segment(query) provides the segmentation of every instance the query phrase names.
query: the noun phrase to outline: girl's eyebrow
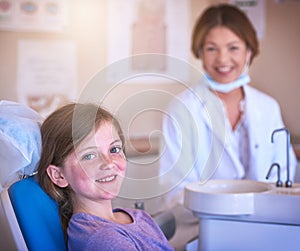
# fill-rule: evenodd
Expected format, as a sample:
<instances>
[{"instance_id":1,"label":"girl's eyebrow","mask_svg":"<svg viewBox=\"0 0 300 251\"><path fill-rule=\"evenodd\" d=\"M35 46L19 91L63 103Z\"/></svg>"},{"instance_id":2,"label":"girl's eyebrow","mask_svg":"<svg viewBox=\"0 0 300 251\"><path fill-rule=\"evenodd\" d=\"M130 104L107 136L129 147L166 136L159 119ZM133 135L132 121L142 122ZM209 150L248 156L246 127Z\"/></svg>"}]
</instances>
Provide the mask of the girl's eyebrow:
<instances>
[{"instance_id":1,"label":"girl's eyebrow","mask_svg":"<svg viewBox=\"0 0 300 251\"><path fill-rule=\"evenodd\" d=\"M80 153L87 151L88 150L93 150L97 149L97 146L92 145L78 150L75 152ZM114 140L114 141L110 143L110 147L111 146L118 143L122 143L123 142L119 139L118 139Z\"/></svg>"},{"instance_id":2,"label":"girl's eyebrow","mask_svg":"<svg viewBox=\"0 0 300 251\"><path fill-rule=\"evenodd\" d=\"M121 143L123 142L119 139L115 140L109 145L112 145L116 143Z\"/></svg>"},{"instance_id":3,"label":"girl's eyebrow","mask_svg":"<svg viewBox=\"0 0 300 251\"><path fill-rule=\"evenodd\" d=\"M81 150L74 151L78 154L79 154L88 150L94 150L98 148L95 146L88 146L88 147L80 149Z\"/></svg>"}]
</instances>

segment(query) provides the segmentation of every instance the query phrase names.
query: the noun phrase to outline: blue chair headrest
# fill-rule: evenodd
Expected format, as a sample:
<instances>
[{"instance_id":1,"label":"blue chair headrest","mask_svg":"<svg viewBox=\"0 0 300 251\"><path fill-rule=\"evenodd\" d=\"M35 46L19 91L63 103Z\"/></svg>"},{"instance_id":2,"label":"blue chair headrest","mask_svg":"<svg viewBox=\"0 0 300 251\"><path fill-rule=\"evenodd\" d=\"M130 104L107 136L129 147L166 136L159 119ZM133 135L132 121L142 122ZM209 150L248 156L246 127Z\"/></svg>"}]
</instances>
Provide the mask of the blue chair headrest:
<instances>
[{"instance_id":1,"label":"blue chair headrest","mask_svg":"<svg viewBox=\"0 0 300 251\"><path fill-rule=\"evenodd\" d=\"M58 207L57 203L47 195L37 182L33 176L19 181L10 186L8 191L12 205L22 233L29 251L52 250L67 250L62 227L60 221Z\"/></svg>"}]
</instances>

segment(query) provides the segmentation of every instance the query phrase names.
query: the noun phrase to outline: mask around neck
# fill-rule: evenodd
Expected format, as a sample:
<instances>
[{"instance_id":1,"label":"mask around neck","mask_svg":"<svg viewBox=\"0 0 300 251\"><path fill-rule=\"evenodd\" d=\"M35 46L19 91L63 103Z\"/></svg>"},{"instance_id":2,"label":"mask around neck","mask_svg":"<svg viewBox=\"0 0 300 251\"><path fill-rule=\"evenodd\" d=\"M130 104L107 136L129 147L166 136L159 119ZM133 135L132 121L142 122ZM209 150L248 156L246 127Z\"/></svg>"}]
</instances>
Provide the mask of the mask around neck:
<instances>
[{"instance_id":1,"label":"mask around neck","mask_svg":"<svg viewBox=\"0 0 300 251\"><path fill-rule=\"evenodd\" d=\"M208 85L210 88L218 92L227 93L228 93L240 87L244 86L250 82L251 81L250 76L246 73L241 74L241 75L239 78L232 82L224 84L225 83L221 83L214 81L206 72L205 75L204 73L206 80L207 78Z\"/></svg>"}]
</instances>

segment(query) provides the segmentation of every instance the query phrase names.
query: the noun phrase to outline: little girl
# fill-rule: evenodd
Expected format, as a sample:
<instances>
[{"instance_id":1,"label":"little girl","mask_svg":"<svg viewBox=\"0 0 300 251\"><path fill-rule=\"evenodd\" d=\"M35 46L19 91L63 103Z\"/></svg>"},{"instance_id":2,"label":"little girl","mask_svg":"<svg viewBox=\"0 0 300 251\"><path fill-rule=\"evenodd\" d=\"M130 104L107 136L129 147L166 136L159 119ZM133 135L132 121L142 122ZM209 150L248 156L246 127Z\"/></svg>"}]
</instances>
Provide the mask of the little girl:
<instances>
[{"instance_id":1,"label":"little girl","mask_svg":"<svg viewBox=\"0 0 300 251\"><path fill-rule=\"evenodd\" d=\"M68 240L68 250L75 250L173 250L166 238L156 223L145 211L129 209L112 209L112 199L118 195L126 171L126 159L124 151L124 139L120 125L109 112L93 104L69 104L52 113L44 122L41 127L42 141L42 152L38 170L38 180L43 188L59 205L61 221Z\"/></svg>"}]
</instances>

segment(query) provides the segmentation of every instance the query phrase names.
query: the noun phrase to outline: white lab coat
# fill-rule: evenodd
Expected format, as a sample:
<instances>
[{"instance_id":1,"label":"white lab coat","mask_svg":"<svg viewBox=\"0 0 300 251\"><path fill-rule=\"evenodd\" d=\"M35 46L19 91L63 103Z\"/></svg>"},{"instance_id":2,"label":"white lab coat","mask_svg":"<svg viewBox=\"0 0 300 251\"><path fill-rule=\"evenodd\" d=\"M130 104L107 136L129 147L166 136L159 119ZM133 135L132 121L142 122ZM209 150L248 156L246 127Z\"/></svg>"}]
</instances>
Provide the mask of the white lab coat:
<instances>
[{"instance_id":1,"label":"white lab coat","mask_svg":"<svg viewBox=\"0 0 300 251\"><path fill-rule=\"evenodd\" d=\"M224 114L224 108L217 96L207 89L207 85L199 85L184 92L172 100L163 122L164 141L160 163L160 173L161 183L168 194L166 202L169 208L183 200L183 193L184 187L187 183L197 181L204 182L208 179L249 179L261 181L266 181L266 175L271 165L276 162L281 166L281 181L286 182L286 166L287 160L286 155L286 135L284 131L275 134L273 144L271 140L272 131L284 127L279 105L273 98L249 86L244 87L246 99L245 122L248 129L249 145L249 169L245 170L231 144L230 134L226 133L226 125L228 121ZM296 163L296 157L290 146L290 179L294 179ZM277 181L277 171L273 169L269 181Z\"/></svg>"}]
</instances>

